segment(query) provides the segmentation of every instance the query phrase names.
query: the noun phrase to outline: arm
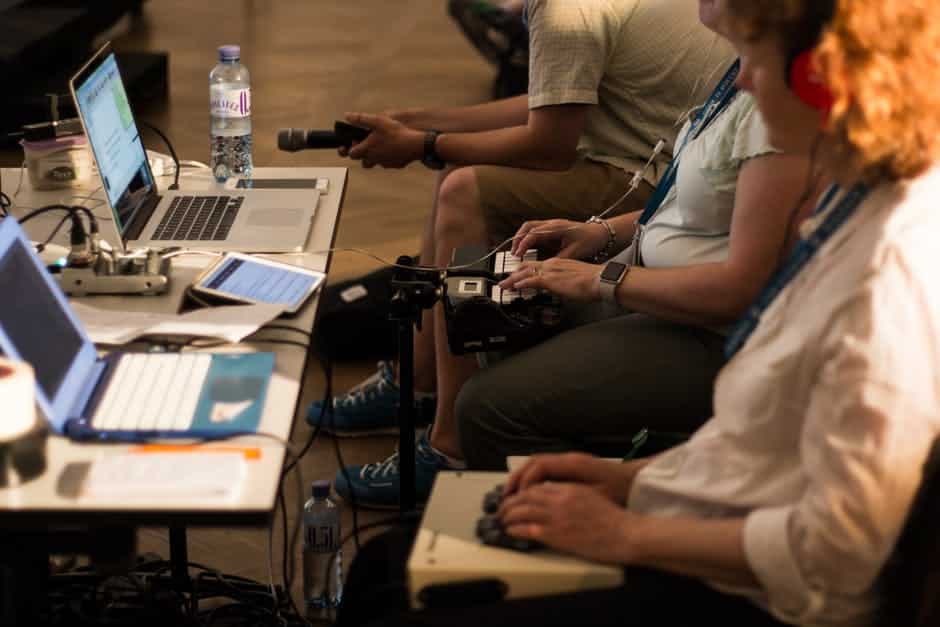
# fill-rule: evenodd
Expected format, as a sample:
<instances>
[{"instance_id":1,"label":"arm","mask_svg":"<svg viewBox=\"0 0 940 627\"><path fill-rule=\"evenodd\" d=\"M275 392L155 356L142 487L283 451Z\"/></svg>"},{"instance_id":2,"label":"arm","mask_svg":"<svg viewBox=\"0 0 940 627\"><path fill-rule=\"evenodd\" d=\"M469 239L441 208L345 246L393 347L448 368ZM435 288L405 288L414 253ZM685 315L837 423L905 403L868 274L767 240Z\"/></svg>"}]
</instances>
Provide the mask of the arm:
<instances>
[{"instance_id":1,"label":"arm","mask_svg":"<svg viewBox=\"0 0 940 627\"><path fill-rule=\"evenodd\" d=\"M550 170L562 170L570 168L577 156L576 150L584 125L588 106L575 104L548 106L530 110L525 125L472 133L444 133L437 140L436 149L439 156L447 163L456 165L487 164Z\"/></svg>"},{"instance_id":2,"label":"arm","mask_svg":"<svg viewBox=\"0 0 940 627\"><path fill-rule=\"evenodd\" d=\"M923 291L907 280L911 268L892 255L878 271L886 275L885 265L890 265L895 289L860 294L856 301L839 308L836 320L820 343L825 347L816 358L815 383L809 395L799 454L808 484L801 497L793 503L754 512L747 519L744 537L747 557L778 614L812 624L816 614L837 605L861 602L877 588L879 576L898 539L919 486L931 443L938 433L936 369L937 345L935 330L936 314L924 308Z\"/></svg>"},{"instance_id":3,"label":"arm","mask_svg":"<svg viewBox=\"0 0 940 627\"><path fill-rule=\"evenodd\" d=\"M609 232L603 224L579 222L562 219L530 221L523 224L514 236L511 251L514 255L521 256L526 250L537 248L565 259L589 259L605 248L609 240ZM635 211L607 220L614 230L616 238L610 254L615 254L623 250L631 241L641 212Z\"/></svg>"},{"instance_id":4,"label":"arm","mask_svg":"<svg viewBox=\"0 0 940 627\"><path fill-rule=\"evenodd\" d=\"M647 465L654 460L656 456L638 459L623 463L615 463L582 453L533 455L525 465L509 477L505 486L505 494L509 495L529 488L547 481L561 481L579 484L590 487L603 494L620 506L625 506L636 475Z\"/></svg>"},{"instance_id":5,"label":"arm","mask_svg":"<svg viewBox=\"0 0 940 627\"><path fill-rule=\"evenodd\" d=\"M745 162L738 177L731 229L728 259L723 262L671 268L655 268L633 267L618 289L617 296L621 306L677 322L700 325L715 325L733 322L755 298L777 265L786 247L788 224L791 212L798 202L806 184L808 161L802 157L775 154L758 157ZM798 210L798 214L805 215L815 203L815 193Z\"/></svg>"},{"instance_id":6,"label":"arm","mask_svg":"<svg viewBox=\"0 0 940 627\"><path fill-rule=\"evenodd\" d=\"M487 131L444 133L436 139L436 152L446 163L454 165L486 164L537 169L560 170L569 168L575 160L577 146L585 120L587 105L552 105L530 111L525 125ZM425 132L407 126L388 116L357 113L346 114L347 122L372 129L370 135L347 151L350 158L362 161L367 168L376 165L398 168L421 159L424 153Z\"/></svg>"},{"instance_id":7,"label":"arm","mask_svg":"<svg viewBox=\"0 0 940 627\"><path fill-rule=\"evenodd\" d=\"M757 586L758 582L748 562L744 547L745 518L719 519L701 519L643 516L625 509L608 495L588 484L542 482L505 497L498 513L510 535L539 541L559 550L604 563L650 567L733 585Z\"/></svg>"},{"instance_id":8,"label":"arm","mask_svg":"<svg viewBox=\"0 0 940 627\"><path fill-rule=\"evenodd\" d=\"M793 209L801 199L809 166L808 160L801 157L773 154L748 160L741 168L738 178L731 226L728 258L723 262L664 268L632 267L617 289L617 300L624 308L680 323L702 326L727 324L736 320L757 295L777 265L788 244L788 227ZM589 301L600 299L599 276L603 267L570 259L554 258L544 262L529 262L522 264L517 272L501 283L501 287L516 289L536 288L549 290L567 299ZM619 241L634 231L631 214L612 220ZM794 215L805 215L814 205L816 193L812 193ZM592 227L593 243L598 241L600 231Z\"/></svg>"},{"instance_id":9,"label":"arm","mask_svg":"<svg viewBox=\"0 0 940 627\"><path fill-rule=\"evenodd\" d=\"M476 105L433 109L407 109L389 113L389 116L412 128L426 131L432 129L444 132L476 132L525 125L528 118L528 102L526 94L515 97Z\"/></svg>"}]
</instances>

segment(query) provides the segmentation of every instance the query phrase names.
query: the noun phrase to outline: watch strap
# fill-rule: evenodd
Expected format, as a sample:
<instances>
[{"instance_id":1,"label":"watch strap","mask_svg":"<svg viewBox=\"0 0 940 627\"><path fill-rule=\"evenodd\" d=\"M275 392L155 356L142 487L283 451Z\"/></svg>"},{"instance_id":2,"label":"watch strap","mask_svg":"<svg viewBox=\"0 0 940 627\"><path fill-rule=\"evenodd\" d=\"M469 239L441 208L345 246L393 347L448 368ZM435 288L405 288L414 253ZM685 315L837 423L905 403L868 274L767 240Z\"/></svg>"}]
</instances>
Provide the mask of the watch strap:
<instances>
[{"instance_id":1,"label":"watch strap","mask_svg":"<svg viewBox=\"0 0 940 627\"><path fill-rule=\"evenodd\" d=\"M436 141L441 132L436 130L429 130L425 132L424 142L424 146L422 162L425 166L431 169L439 170L444 168L445 163L438 155L436 149Z\"/></svg>"},{"instance_id":2,"label":"watch strap","mask_svg":"<svg viewBox=\"0 0 940 627\"><path fill-rule=\"evenodd\" d=\"M617 288L622 282L631 269L631 265L609 260L605 265L599 277L599 288L602 301L619 307L616 292ZM615 278L605 278L604 275L609 274L609 270L617 266L622 266Z\"/></svg>"}]
</instances>

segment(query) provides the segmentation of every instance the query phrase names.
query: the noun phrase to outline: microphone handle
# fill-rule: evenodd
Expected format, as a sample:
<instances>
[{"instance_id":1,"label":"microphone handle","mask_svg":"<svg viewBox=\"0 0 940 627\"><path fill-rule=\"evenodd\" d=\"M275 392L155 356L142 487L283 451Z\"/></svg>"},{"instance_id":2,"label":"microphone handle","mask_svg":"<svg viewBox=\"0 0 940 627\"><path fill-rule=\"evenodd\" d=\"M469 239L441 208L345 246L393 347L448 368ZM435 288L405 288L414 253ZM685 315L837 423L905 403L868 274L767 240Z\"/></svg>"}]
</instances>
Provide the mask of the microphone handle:
<instances>
[{"instance_id":1,"label":"microphone handle","mask_svg":"<svg viewBox=\"0 0 940 627\"><path fill-rule=\"evenodd\" d=\"M312 130L307 132L306 137L306 147L309 149L322 149L337 148L345 144L339 138L334 131L322 131Z\"/></svg>"}]
</instances>

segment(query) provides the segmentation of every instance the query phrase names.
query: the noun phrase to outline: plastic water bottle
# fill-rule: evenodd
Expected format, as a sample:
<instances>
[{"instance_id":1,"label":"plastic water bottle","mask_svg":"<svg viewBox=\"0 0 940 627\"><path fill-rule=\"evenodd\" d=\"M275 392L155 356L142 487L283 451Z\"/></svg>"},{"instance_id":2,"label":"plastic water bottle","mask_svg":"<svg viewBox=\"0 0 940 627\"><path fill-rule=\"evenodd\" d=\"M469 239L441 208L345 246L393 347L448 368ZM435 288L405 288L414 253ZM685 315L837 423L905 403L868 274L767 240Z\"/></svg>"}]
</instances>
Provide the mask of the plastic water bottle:
<instances>
[{"instance_id":1,"label":"plastic water bottle","mask_svg":"<svg viewBox=\"0 0 940 627\"><path fill-rule=\"evenodd\" d=\"M312 482L312 497L304 505L303 583L304 595L307 616L314 618L328 618L332 610L338 606L342 598L341 520L339 506L329 499L331 485L328 480Z\"/></svg>"},{"instance_id":2,"label":"plastic water bottle","mask_svg":"<svg viewBox=\"0 0 940 627\"><path fill-rule=\"evenodd\" d=\"M240 47L236 45L219 46L219 62L209 74L210 92L210 165L217 181L223 182L230 176L250 176L253 169L252 156L251 99L249 72L240 62Z\"/></svg>"}]
</instances>

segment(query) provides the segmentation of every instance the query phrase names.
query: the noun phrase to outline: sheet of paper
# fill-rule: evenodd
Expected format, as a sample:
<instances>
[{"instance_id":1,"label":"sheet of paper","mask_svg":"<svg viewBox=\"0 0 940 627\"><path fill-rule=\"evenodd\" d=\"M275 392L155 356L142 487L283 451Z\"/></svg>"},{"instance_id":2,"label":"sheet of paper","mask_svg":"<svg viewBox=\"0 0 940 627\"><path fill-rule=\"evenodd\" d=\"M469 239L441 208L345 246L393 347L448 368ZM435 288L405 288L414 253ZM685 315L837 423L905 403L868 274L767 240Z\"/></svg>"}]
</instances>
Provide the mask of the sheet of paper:
<instances>
[{"instance_id":1,"label":"sheet of paper","mask_svg":"<svg viewBox=\"0 0 940 627\"><path fill-rule=\"evenodd\" d=\"M202 497L221 496L233 498L239 494L246 470L246 462L243 454L235 451L203 453L195 452L143 452L104 454L94 461L84 482L82 493L90 497L114 497L151 500L156 497Z\"/></svg>"},{"instance_id":2,"label":"sheet of paper","mask_svg":"<svg viewBox=\"0 0 940 627\"><path fill-rule=\"evenodd\" d=\"M71 306L93 342L101 344L121 345L145 335L177 335L223 339L230 342L238 342L278 316L284 309L283 305L265 304L221 306L201 309L183 314L167 314L105 310L72 301Z\"/></svg>"}]
</instances>

